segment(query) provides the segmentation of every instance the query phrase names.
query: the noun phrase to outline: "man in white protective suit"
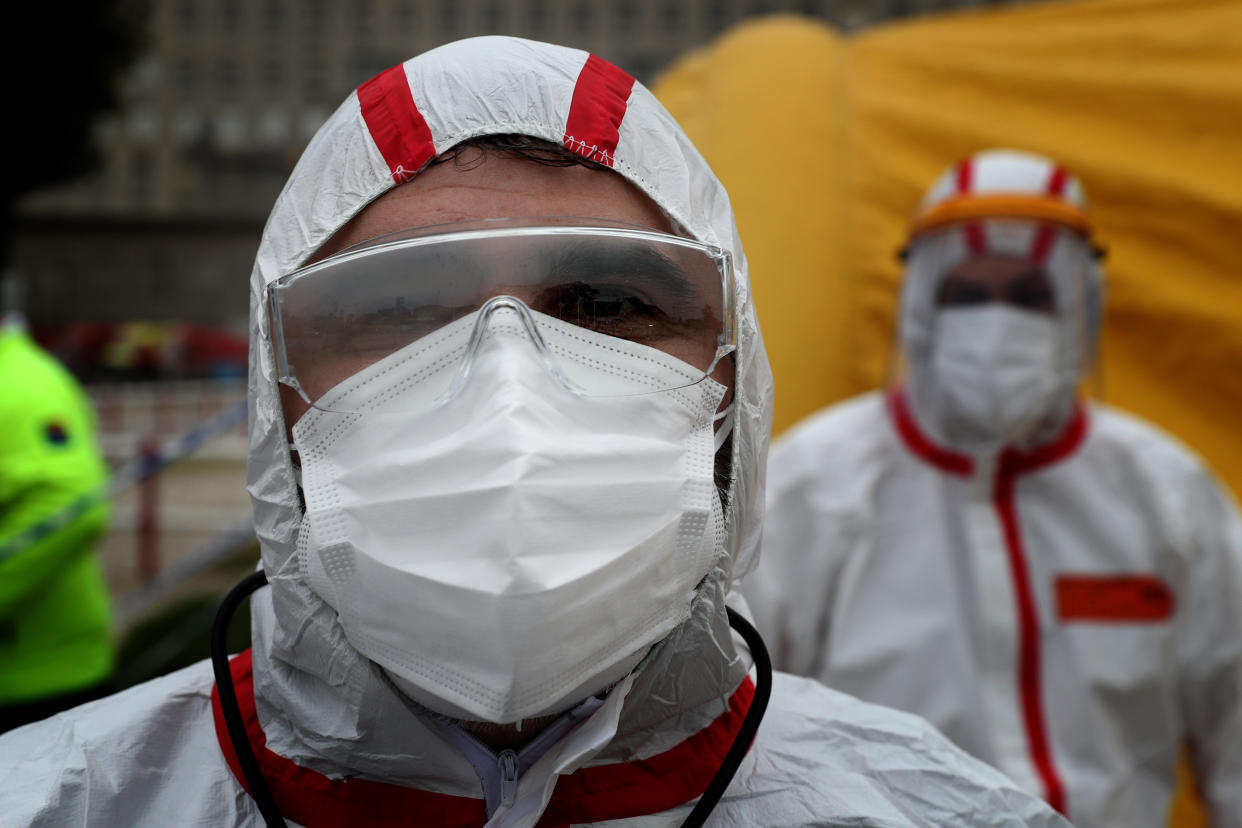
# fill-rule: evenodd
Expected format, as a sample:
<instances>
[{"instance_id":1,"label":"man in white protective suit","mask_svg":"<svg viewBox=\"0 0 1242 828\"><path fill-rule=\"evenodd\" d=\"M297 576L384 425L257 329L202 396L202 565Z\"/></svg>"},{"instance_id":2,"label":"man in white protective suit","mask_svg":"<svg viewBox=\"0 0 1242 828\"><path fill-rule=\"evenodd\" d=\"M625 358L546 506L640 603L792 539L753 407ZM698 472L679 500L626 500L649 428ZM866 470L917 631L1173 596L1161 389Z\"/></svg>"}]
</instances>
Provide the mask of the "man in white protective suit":
<instances>
[{"instance_id":1,"label":"man in white protective suit","mask_svg":"<svg viewBox=\"0 0 1242 828\"><path fill-rule=\"evenodd\" d=\"M757 557L772 387L727 195L678 126L645 88L619 69L582 51L508 38L479 38L447 45L384 72L354 92L313 139L277 202L265 230L251 281L250 487L263 567L228 597L216 629L215 667L205 662L0 739L0 809L5 825L416 826L801 826L835 824L967 826L1065 825L1048 806L951 744L917 717L862 703L805 679L771 674L761 642L726 602L731 580ZM232 608L263 583L250 601L254 646L226 663L221 641Z\"/></svg>"},{"instance_id":2,"label":"man in white protective suit","mask_svg":"<svg viewBox=\"0 0 1242 828\"><path fill-rule=\"evenodd\" d=\"M1185 743L1214 827L1242 826L1242 527L1236 507L1193 455L1148 424L1077 395L1098 339L1102 285L1083 189L1078 179L1048 159L1012 151L985 151L949 169L933 186L913 217L897 326L904 367L893 387L832 406L798 425L772 449L762 565L742 586L777 666L865 699L923 715L959 745L997 767L1082 826L1164 826L1169 810L1179 753Z\"/></svg>"}]
</instances>

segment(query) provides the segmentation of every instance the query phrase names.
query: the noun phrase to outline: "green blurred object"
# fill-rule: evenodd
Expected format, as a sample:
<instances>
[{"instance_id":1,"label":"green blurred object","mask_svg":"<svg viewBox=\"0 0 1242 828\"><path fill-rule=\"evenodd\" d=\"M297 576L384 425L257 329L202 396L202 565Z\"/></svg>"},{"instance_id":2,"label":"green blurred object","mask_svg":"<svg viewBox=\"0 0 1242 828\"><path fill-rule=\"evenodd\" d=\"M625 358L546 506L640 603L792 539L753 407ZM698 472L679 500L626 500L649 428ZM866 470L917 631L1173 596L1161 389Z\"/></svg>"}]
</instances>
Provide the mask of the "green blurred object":
<instances>
[{"instance_id":1,"label":"green blurred object","mask_svg":"<svg viewBox=\"0 0 1242 828\"><path fill-rule=\"evenodd\" d=\"M0 559L0 705L23 705L89 688L108 679L114 667L110 601L94 546L108 523L108 506L103 500L82 501L84 496L101 489L108 472L97 445L93 411L81 388L68 372L15 325L0 327L0 447L0 543L80 501L84 508L73 510L71 518L33 537Z\"/></svg>"}]
</instances>

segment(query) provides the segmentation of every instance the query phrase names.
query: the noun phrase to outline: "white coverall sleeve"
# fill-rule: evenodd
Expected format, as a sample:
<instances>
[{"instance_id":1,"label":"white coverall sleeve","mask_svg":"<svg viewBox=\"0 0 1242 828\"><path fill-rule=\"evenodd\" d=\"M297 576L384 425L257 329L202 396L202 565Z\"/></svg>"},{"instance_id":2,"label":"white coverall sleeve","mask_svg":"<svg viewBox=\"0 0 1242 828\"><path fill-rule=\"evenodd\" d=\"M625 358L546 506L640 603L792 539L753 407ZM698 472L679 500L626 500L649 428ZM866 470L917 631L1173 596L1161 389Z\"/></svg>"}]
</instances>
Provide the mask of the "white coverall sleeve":
<instances>
[{"instance_id":1,"label":"white coverall sleeve","mask_svg":"<svg viewBox=\"0 0 1242 828\"><path fill-rule=\"evenodd\" d=\"M1214 828L1242 828L1242 516L1226 492L1205 472L1200 473L1191 486L1187 588L1177 617L1182 712L1188 729L1192 767Z\"/></svg>"}]
</instances>

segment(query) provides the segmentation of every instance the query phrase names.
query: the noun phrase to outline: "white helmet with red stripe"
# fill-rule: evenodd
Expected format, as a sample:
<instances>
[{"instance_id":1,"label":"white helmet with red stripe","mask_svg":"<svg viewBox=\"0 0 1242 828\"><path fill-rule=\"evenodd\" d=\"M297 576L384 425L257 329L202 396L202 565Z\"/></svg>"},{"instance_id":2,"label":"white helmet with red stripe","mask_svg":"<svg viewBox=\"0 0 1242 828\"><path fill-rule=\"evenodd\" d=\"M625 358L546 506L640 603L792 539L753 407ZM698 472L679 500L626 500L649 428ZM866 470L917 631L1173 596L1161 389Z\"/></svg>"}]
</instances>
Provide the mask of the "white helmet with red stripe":
<instances>
[{"instance_id":1,"label":"white helmet with red stripe","mask_svg":"<svg viewBox=\"0 0 1242 828\"><path fill-rule=\"evenodd\" d=\"M1059 380L1065 394L1071 394L1091 363L1099 327L1102 281L1082 182L1055 162L1036 155L1012 150L989 150L975 155L947 169L930 188L912 218L900 306L899 333L901 347L915 385L925 371L933 342L938 295L944 276L969 260L990 256L1024 260L1046 273L1052 288L1054 316L1059 332Z\"/></svg>"}]
</instances>

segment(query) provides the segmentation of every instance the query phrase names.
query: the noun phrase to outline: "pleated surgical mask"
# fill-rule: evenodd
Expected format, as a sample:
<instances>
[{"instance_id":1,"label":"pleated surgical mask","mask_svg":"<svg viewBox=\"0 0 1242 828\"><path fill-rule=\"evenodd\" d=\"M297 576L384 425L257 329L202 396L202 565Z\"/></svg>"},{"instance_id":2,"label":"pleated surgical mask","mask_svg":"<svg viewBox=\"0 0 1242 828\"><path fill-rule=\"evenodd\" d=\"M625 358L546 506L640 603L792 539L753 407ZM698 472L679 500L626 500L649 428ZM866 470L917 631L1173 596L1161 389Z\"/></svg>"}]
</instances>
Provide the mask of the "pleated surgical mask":
<instances>
[{"instance_id":1,"label":"pleated surgical mask","mask_svg":"<svg viewBox=\"0 0 1242 828\"><path fill-rule=\"evenodd\" d=\"M656 643L687 618L696 587L724 550L724 523L714 479L713 418L727 389L709 377L684 382L702 372L659 350L590 332L514 303L486 307L376 362L328 392L328 405L310 410L292 429L300 455L306 508L298 542L299 563L311 587L334 609L351 644L382 667L417 701L448 716L507 723L556 711L619 680ZM610 391L605 397L576 393L574 377L588 376L591 387ZM458 370L460 379L446 396L441 371Z\"/></svg>"},{"instance_id":2,"label":"pleated surgical mask","mask_svg":"<svg viewBox=\"0 0 1242 828\"><path fill-rule=\"evenodd\" d=\"M1051 317L994 303L980 306L944 309L937 313L929 365L931 397L936 403L934 415L949 435L994 443L1022 443L1047 421L1072 386L1062 375L1057 326Z\"/></svg>"}]
</instances>

